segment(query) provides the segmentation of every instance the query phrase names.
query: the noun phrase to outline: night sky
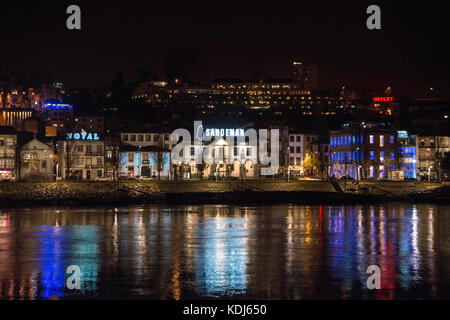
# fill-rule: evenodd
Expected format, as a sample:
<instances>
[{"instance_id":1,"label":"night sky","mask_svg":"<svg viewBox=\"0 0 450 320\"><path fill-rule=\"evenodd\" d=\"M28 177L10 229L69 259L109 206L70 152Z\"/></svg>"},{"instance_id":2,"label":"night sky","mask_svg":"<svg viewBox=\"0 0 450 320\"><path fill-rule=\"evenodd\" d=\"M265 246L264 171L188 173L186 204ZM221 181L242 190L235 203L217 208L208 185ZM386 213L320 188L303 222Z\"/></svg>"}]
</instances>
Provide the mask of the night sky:
<instances>
[{"instance_id":1,"label":"night sky","mask_svg":"<svg viewBox=\"0 0 450 320\"><path fill-rule=\"evenodd\" d=\"M290 78L292 61L299 60L305 63L318 65L320 69L320 86L324 88L346 85L356 87L378 88L390 85L398 92L414 93L432 85L445 95L450 93L449 11L444 1L296 1L295 4L282 1L182 1L129 1L120 3L107 1L5 1L1 3L0 18L0 74L15 71L27 73L48 73L70 86L88 87L106 85L120 69L128 82L136 79L136 68L149 63L163 78L162 60L170 48L184 48L202 53L202 67L197 77L199 81L209 81L215 78L243 78L256 72L275 78ZM82 31L70 31L66 29L66 7L71 4L80 5L82 13ZM366 9L369 4L379 4L382 12L382 30L371 31L366 28Z\"/></svg>"}]
</instances>

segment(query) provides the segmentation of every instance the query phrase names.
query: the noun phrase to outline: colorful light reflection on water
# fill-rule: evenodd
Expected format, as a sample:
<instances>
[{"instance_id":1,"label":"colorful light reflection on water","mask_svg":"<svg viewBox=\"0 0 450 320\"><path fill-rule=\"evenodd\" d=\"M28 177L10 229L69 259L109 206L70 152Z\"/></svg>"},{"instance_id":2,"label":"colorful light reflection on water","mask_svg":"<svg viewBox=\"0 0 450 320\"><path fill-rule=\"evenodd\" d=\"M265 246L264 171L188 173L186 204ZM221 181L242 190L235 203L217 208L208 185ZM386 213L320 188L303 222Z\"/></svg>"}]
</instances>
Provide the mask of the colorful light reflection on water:
<instances>
[{"instance_id":1,"label":"colorful light reflection on water","mask_svg":"<svg viewBox=\"0 0 450 320\"><path fill-rule=\"evenodd\" d=\"M54 208L0 209L0 299L47 299L54 295L62 299L114 298L119 299L187 299L210 298L259 299L427 299L450 298L450 206L399 204L364 206L286 206L256 207L222 206L139 206L115 208ZM82 290L66 289L66 268L71 265L80 265L82 276ZM381 290L368 290L366 286L366 268L373 263L381 267Z\"/></svg>"}]
</instances>

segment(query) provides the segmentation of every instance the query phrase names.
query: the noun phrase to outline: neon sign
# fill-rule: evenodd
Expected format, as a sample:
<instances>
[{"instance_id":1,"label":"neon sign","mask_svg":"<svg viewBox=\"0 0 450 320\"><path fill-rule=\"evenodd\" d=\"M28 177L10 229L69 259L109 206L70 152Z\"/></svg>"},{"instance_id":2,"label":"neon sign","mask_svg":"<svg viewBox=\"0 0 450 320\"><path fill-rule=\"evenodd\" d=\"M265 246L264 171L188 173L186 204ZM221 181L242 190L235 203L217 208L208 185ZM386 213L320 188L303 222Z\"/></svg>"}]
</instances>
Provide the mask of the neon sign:
<instances>
[{"instance_id":1,"label":"neon sign","mask_svg":"<svg viewBox=\"0 0 450 320\"><path fill-rule=\"evenodd\" d=\"M95 141L99 140L99 136L98 133L92 133L83 131L81 132L71 133L67 133L66 140L82 140Z\"/></svg>"},{"instance_id":2,"label":"neon sign","mask_svg":"<svg viewBox=\"0 0 450 320\"><path fill-rule=\"evenodd\" d=\"M230 128L221 129L215 128L208 128L204 130L202 124L197 127L196 137L198 140L202 140L206 137L244 137L245 135L244 129L236 128L238 129Z\"/></svg>"},{"instance_id":3,"label":"neon sign","mask_svg":"<svg viewBox=\"0 0 450 320\"><path fill-rule=\"evenodd\" d=\"M392 96L388 97L374 97L373 100L375 102L390 102L394 100L394 97L390 97Z\"/></svg>"},{"instance_id":4,"label":"neon sign","mask_svg":"<svg viewBox=\"0 0 450 320\"><path fill-rule=\"evenodd\" d=\"M72 109L72 105L67 104L55 103L47 103L44 105L44 109L62 110L68 109L70 110Z\"/></svg>"}]
</instances>

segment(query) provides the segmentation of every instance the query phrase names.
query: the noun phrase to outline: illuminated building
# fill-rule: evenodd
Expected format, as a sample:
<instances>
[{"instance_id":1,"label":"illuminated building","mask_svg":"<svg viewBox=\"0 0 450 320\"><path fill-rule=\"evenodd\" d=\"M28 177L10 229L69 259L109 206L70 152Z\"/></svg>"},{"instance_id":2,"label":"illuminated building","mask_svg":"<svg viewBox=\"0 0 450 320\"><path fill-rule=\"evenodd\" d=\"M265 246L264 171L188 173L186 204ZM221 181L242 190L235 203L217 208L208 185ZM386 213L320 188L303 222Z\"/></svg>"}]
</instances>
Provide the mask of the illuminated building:
<instances>
[{"instance_id":1,"label":"illuminated building","mask_svg":"<svg viewBox=\"0 0 450 320\"><path fill-rule=\"evenodd\" d=\"M58 140L57 145L58 162L57 171L57 178L76 180L94 180L103 179L105 175L104 172L105 145L103 140L101 140L99 134L97 133L83 131L81 132L73 132L67 133L65 140Z\"/></svg>"},{"instance_id":2,"label":"illuminated building","mask_svg":"<svg viewBox=\"0 0 450 320\"><path fill-rule=\"evenodd\" d=\"M11 126L18 130L20 130L21 129L23 125L25 120L31 118L33 115L33 110L29 109L0 109L0 126Z\"/></svg>"},{"instance_id":3,"label":"illuminated building","mask_svg":"<svg viewBox=\"0 0 450 320\"><path fill-rule=\"evenodd\" d=\"M64 135L67 125L70 121L73 115L73 106L69 104L58 102L60 101L47 101L44 105L40 114L45 124L46 128L46 136L60 135Z\"/></svg>"},{"instance_id":4,"label":"illuminated building","mask_svg":"<svg viewBox=\"0 0 450 320\"><path fill-rule=\"evenodd\" d=\"M54 172L54 163L53 146L45 143L35 138L22 146L21 150L23 157L20 169L20 178L25 178L32 177L47 180L53 180Z\"/></svg>"},{"instance_id":5,"label":"illuminated building","mask_svg":"<svg viewBox=\"0 0 450 320\"><path fill-rule=\"evenodd\" d=\"M304 89L313 90L317 89L318 85L318 66L306 65L301 62L295 61L297 62L293 62L293 71L294 87Z\"/></svg>"},{"instance_id":6,"label":"illuminated building","mask_svg":"<svg viewBox=\"0 0 450 320\"><path fill-rule=\"evenodd\" d=\"M444 158L446 153L450 152L450 137L446 136L417 136L416 141L416 148L418 151L418 173L422 179L427 180L438 180L443 178L442 175L441 162Z\"/></svg>"},{"instance_id":7,"label":"illuminated building","mask_svg":"<svg viewBox=\"0 0 450 320\"><path fill-rule=\"evenodd\" d=\"M150 178L155 177L166 179L170 179L170 151L175 143L170 140L171 133L165 132L153 132L145 131L137 132L122 132L120 135L121 142L120 149L120 168L119 173L121 176L140 177Z\"/></svg>"},{"instance_id":8,"label":"illuminated building","mask_svg":"<svg viewBox=\"0 0 450 320\"><path fill-rule=\"evenodd\" d=\"M0 128L0 180L16 180L16 160L17 138L17 132L13 127L4 126Z\"/></svg>"},{"instance_id":9,"label":"illuminated building","mask_svg":"<svg viewBox=\"0 0 450 320\"><path fill-rule=\"evenodd\" d=\"M319 137L317 136L319 135L294 133L289 133L289 162L290 170L291 174L303 174L304 172L303 162L307 154L313 155L318 154L319 150L319 145L313 143L318 141Z\"/></svg>"},{"instance_id":10,"label":"illuminated building","mask_svg":"<svg viewBox=\"0 0 450 320\"><path fill-rule=\"evenodd\" d=\"M340 130L330 132L329 175L336 177L350 177L354 179L403 179L403 173L399 167L397 133L393 128L381 123L348 123L343 125Z\"/></svg>"},{"instance_id":11,"label":"illuminated building","mask_svg":"<svg viewBox=\"0 0 450 320\"><path fill-rule=\"evenodd\" d=\"M397 131L398 141L399 147L399 154L400 170L404 172L404 177L408 179L417 179L417 168L416 166L417 160L416 153L417 155L416 141L417 135L409 135L407 131Z\"/></svg>"}]
</instances>

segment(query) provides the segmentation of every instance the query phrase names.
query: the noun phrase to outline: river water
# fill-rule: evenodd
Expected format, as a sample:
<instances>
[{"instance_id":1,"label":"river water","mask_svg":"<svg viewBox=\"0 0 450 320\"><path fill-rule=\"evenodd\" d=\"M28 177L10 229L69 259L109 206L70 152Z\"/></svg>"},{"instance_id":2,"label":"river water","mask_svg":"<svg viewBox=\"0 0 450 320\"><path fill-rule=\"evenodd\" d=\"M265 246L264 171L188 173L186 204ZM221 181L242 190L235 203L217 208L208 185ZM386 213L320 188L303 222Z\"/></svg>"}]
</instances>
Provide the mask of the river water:
<instances>
[{"instance_id":1,"label":"river water","mask_svg":"<svg viewBox=\"0 0 450 320\"><path fill-rule=\"evenodd\" d=\"M381 205L341 206L305 206L289 205L246 207L238 206L165 206L28 208L0 209L0 299L47 299L53 296L65 299L253 299L450 299L450 206L390 203ZM381 289L369 290L367 286L367 268L372 264L380 267ZM80 266L80 289L68 289L66 282L71 273L66 273L68 266Z\"/></svg>"}]
</instances>

